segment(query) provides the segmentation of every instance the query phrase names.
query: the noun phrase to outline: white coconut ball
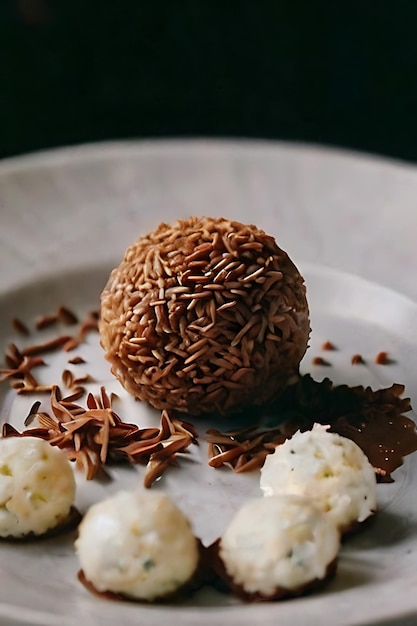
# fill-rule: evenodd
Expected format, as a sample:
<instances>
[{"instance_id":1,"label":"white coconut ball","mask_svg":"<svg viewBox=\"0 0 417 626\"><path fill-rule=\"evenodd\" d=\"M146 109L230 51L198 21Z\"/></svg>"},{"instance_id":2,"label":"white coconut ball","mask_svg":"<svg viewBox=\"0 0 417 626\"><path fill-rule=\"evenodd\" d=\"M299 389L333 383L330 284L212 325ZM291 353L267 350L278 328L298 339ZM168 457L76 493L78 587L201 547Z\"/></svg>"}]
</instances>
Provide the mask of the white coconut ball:
<instances>
[{"instance_id":1,"label":"white coconut ball","mask_svg":"<svg viewBox=\"0 0 417 626\"><path fill-rule=\"evenodd\" d=\"M274 497L253 499L246 502L233 518L220 540L219 547L219 556L228 574L236 585L240 586L247 594L259 594L266 599L279 595L289 595L294 594L316 581L325 579L330 565L336 559L340 544L340 534L331 520L315 507L310 499L299 496L288 495Z\"/></svg>"},{"instance_id":2,"label":"white coconut ball","mask_svg":"<svg viewBox=\"0 0 417 626\"><path fill-rule=\"evenodd\" d=\"M61 451L40 438L32 437L12 437L8 438L0 438L0 537L22 537L29 534L41 535L65 521L68 516L75 497L75 479L70 463Z\"/></svg>"},{"instance_id":3,"label":"white coconut ball","mask_svg":"<svg viewBox=\"0 0 417 626\"><path fill-rule=\"evenodd\" d=\"M374 470L366 456L356 443L337 434L328 432L327 426L315 425L311 431L297 432L293 437L277 447L274 453L267 457L261 472L260 486L265 496L271 496L291 493L310 497L334 522L342 532L365 520L376 511L376 479Z\"/></svg>"},{"instance_id":4,"label":"white coconut ball","mask_svg":"<svg viewBox=\"0 0 417 626\"><path fill-rule=\"evenodd\" d=\"M122 491L111 497L94 505L89 509L80 525L76 548L81 567L87 580L99 591L110 591L133 598L148 601L163 597L173 593L190 580L197 568L199 560L198 544L188 520L178 507L166 495L156 492L132 492Z\"/></svg>"}]
</instances>

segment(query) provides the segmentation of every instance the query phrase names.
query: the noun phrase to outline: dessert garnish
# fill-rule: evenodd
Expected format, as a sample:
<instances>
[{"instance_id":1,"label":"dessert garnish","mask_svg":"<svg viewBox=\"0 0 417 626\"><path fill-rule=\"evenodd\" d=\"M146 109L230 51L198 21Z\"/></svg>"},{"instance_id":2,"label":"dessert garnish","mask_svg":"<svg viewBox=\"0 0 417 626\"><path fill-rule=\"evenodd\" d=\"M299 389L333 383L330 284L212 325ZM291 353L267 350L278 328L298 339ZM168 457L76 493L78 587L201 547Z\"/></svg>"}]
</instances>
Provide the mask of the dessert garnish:
<instances>
[{"instance_id":1,"label":"dessert garnish","mask_svg":"<svg viewBox=\"0 0 417 626\"><path fill-rule=\"evenodd\" d=\"M112 273L101 297L100 335L106 358L111 364L112 372L133 396L159 409L167 408L196 415L213 412L229 414L250 403L261 405L273 398L298 376L299 364L306 350L310 330L308 308L303 278L286 253L279 248L274 238L252 225L245 225L222 218L191 218L170 225L162 224L153 232L139 239L127 250L121 263Z\"/></svg>"},{"instance_id":2,"label":"dessert garnish","mask_svg":"<svg viewBox=\"0 0 417 626\"><path fill-rule=\"evenodd\" d=\"M263 428L259 426L251 426L245 428L223 432L216 429L209 429L206 433L205 438L208 442L208 446L209 466L216 468L227 465L237 473L259 469L264 463L266 456L274 451L277 445L284 443L286 438L280 427L274 428Z\"/></svg>"},{"instance_id":3,"label":"dessert garnish","mask_svg":"<svg viewBox=\"0 0 417 626\"><path fill-rule=\"evenodd\" d=\"M30 332L26 324L19 318L16 317L12 319L12 326L14 330L22 335L24 335L29 336Z\"/></svg>"},{"instance_id":4,"label":"dessert garnish","mask_svg":"<svg viewBox=\"0 0 417 626\"><path fill-rule=\"evenodd\" d=\"M189 446L197 441L198 435L192 425L175 417L170 417L167 411L162 412L160 427L141 428L134 424L124 422L112 409L111 400L102 386L98 397L88 393L85 408L75 403L80 392L63 398L59 386L53 386L50 399L52 414L44 412L36 412L25 419L26 426L37 421L37 425L21 432L8 423L3 424L3 437L38 437L63 450L70 461L75 461L77 468L85 472L87 480L94 479L108 461L126 460L133 464L139 463L148 466L144 481L145 487L150 487L155 480L160 477L173 461L178 459L178 453L186 453ZM39 405L33 407L38 411Z\"/></svg>"},{"instance_id":5,"label":"dessert garnish","mask_svg":"<svg viewBox=\"0 0 417 626\"><path fill-rule=\"evenodd\" d=\"M392 363L392 360L388 357L388 353L384 351L380 351L376 356L375 359L375 363L379 365L386 365Z\"/></svg>"},{"instance_id":6,"label":"dessert garnish","mask_svg":"<svg viewBox=\"0 0 417 626\"><path fill-rule=\"evenodd\" d=\"M286 390L272 405L256 415L251 408L252 418L259 426L223 432L209 432L208 439L210 443L210 464L214 466L229 465L236 469L236 459L244 455L240 463L243 467L249 462L260 468L266 456L298 430L305 431L310 430L316 422L325 425L330 425L330 431L351 439L361 448L374 468L379 482L392 482L391 473L401 465L405 456L417 450L417 431L413 418L403 415L411 410L410 398L402 398L404 386L396 383L385 389L373 390L369 387L340 385L335 386L328 377L317 383L309 374L303 376Z\"/></svg>"},{"instance_id":7,"label":"dessert garnish","mask_svg":"<svg viewBox=\"0 0 417 626\"><path fill-rule=\"evenodd\" d=\"M325 351L333 351L337 350L337 348L331 341L327 340L322 344L321 349Z\"/></svg>"},{"instance_id":8,"label":"dessert garnish","mask_svg":"<svg viewBox=\"0 0 417 626\"><path fill-rule=\"evenodd\" d=\"M331 363L327 360L320 356L316 356L312 358L312 363L313 365L328 366L326 367L331 366Z\"/></svg>"},{"instance_id":9,"label":"dessert garnish","mask_svg":"<svg viewBox=\"0 0 417 626\"><path fill-rule=\"evenodd\" d=\"M264 407L249 407L243 421L251 426L224 432L213 428L208 435L210 466L217 467L227 465L239 472L252 470L261 467L267 455L274 451L275 447L297 431L311 429L315 422L330 424L331 430L354 440L365 453L374 467L380 481L390 481L392 472L403 463L401 458L417 450L417 436L414 421L403 414L411 410L410 398L401 398L405 386L396 384L388 388L374 391L370 388L335 385L327 378L320 382L314 381L310 375L300 377L282 393L278 399ZM1 370L1 379L10 383L20 394L51 393L55 385L39 385L31 370L45 363L40 356L25 356L26 349L10 343L5 354L6 369ZM88 374L77 376L64 369L63 376L71 392L63 401L74 403L86 394L82 383L93 380ZM150 486L153 477L161 474L173 458L167 452L174 450L173 446L153 457L148 469L152 469L145 483ZM82 323L79 335L84 341L89 330L97 330L98 313L91 311ZM139 448L134 455L123 457L134 462L150 462ZM87 474L94 477L98 470L96 464L101 452L92 456L96 459ZM59 337L41 346L62 348L62 341ZM5 425L5 432L16 434L17 430ZM233 414L233 422L238 425L241 414ZM188 438L174 444L181 450L181 443L188 444ZM353 363L359 363L362 355L354 355ZM77 356L74 363L84 362L83 357ZM96 433L98 425L88 420ZM195 438L196 434L188 423L191 436ZM78 406L75 411L82 413L86 410ZM43 354L39 346L34 351ZM44 429L41 436L49 437ZM29 426L30 419L24 425Z\"/></svg>"}]
</instances>

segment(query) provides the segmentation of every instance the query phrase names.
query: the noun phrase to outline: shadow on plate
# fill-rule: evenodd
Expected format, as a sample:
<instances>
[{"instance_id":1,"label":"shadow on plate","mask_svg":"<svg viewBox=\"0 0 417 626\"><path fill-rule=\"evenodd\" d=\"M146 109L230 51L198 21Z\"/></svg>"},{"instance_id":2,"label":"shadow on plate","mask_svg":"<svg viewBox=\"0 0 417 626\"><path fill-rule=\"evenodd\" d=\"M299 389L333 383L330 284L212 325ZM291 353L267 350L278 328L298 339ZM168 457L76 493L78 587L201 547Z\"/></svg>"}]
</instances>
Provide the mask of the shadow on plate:
<instances>
[{"instance_id":1,"label":"shadow on plate","mask_svg":"<svg viewBox=\"0 0 417 626\"><path fill-rule=\"evenodd\" d=\"M345 539L344 543L349 550L371 550L401 543L417 537L417 527L415 523L402 513L395 513L391 511L385 510L380 511L361 528Z\"/></svg>"}]
</instances>

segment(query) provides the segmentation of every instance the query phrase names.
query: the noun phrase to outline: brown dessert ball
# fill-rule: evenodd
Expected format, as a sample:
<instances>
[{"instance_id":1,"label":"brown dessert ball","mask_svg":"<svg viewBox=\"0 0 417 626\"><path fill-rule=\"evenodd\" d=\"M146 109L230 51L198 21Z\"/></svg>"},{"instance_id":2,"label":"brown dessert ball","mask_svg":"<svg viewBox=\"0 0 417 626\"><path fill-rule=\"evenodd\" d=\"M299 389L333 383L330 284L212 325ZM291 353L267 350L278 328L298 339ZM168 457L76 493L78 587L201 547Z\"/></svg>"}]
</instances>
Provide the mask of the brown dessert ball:
<instances>
[{"instance_id":1,"label":"brown dessert ball","mask_svg":"<svg viewBox=\"0 0 417 626\"><path fill-rule=\"evenodd\" d=\"M211 412L231 413L251 404L259 405L271 400L298 376L299 364L306 350L310 330L308 306L303 278L286 253L280 249L273 238L253 225L246 225L223 218L191 217L171 225L162 224L153 232L138 239L126 252L121 264L112 272L101 297L101 315L100 324L101 342L113 373L129 393L159 409L172 409L197 414Z\"/></svg>"}]
</instances>

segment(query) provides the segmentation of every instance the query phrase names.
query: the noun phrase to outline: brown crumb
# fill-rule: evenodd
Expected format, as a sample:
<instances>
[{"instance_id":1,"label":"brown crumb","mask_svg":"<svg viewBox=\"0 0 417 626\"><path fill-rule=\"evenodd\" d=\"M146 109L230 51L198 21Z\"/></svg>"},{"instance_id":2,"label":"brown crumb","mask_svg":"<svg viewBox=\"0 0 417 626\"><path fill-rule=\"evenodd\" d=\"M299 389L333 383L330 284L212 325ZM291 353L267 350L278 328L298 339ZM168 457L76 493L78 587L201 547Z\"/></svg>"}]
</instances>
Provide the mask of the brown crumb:
<instances>
[{"instance_id":1,"label":"brown crumb","mask_svg":"<svg viewBox=\"0 0 417 626\"><path fill-rule=\"evenodd\" d=\"M37 330L41 330L49 327L53 325L58 321L58 317L57 314L47 314L49 315L44 315L36 319L35 324Z\"/></svg>"},{"instance_id":2,"label":"brown crumb","mask_svg":"<svg viewBox=\"0 0 417 626\"><path fill-rule=\"evenodd\" d=\"M18 318L13 318L12 323L13 328L19 333L23 335L28 336L30 333L28 327Z\"/></svg>"},{"instance_id":3,"label":"brown crumb","mask_svg":"<svg viewBox=\"0 0 417 626\"><path fill-rule=\"evenodd\" d=\"M74 325L78 323L78 319L74 312L64 306L61 306L58 310L57 316L60 321L67 325Z\"/></svg>"},{"instance_id":4,"label":"brown crumb","mask_svg":"<svg viewBox=\"0 0 417 626\"><path fill-rule=\"evenodd\" d=\"M331 366L331 363L320 356L317 356L312 359L312 364L315 365L327 366Z\"/></svg>"},{"instance_id":5,"label":"brown crumb","mask_svg":"<svg viewBox=\"0 0 417 626\"><path fill-rule=\"evenodd\" d=\"M80 364L85 364L86 362L83 357L79 356L77 356L70 359L68 359L68 363L71 364L75 365Z\"/></svg>"},{"instance_id":6,"label":"brown crumb","mask_svg":"<svg viewBox=\"0 0 417 626\"><path fill-rule=\"evenodd\" d=\"M276 446L284 442L286 437L280 427L271 429L266 428L250 427L223 433L215 429L208 430L205 437L209 444L209 466L217 468L228 464L236 473L241 473L259 469L263 464L267 455L274 450Z\"/></svg>"},{"instance_id":7,"label":"brown crumb","mask_svg":"<svg viewBox=\"0 0 417 626\"><path fill-rule=\"evenodd\" d=\"M337 350L336 346L331 342L329 341L325 341L322 345L322 350L327 351L332 351Z\"/></svg>"},{"instance_id":8,"label":"brown crumb","mask_svg":"<svg viewBox=\"0 0 417 626\"><path fill-rule=\"evenodd\" d=\"M56 313L48 314L38 317L35 323L37 329L40 330L52 326L58 322L62 322L67 325L73 325L78 323L78 319L75 313L68 308L64 306L60 306Z\"/></svg>"},{"instance_id":9,"label":"brown crumb","mask_svg":"<svg viewBox=\"0 0 417 626\"><path fill-rule=\"evenodd\" d=\"M391 364L393 361L388 357L388 353L384 351L380 351L376 356L375 359L375 363L379 365L384 365Z\"/></svg>"},{"instance_id":10,"label":"brown crumb","mask_svg":"<svg viewBox=\"0 0 417 626\"><path fill-rule=\"evenodd\" d=\"M91 383L96 382L94 378L89 374L88 373L81 376L73 378L73 385L77 387L84 383Z\"/></svg>"},{"instance_id":11,"label":"brown crumb","mask_svg":"<svg viewBox=\"0 0 417 626\"><path fill-rule=\"evenodd\" d=\"M11 343L7 348L5 354L5 361L9 368L17 368L22 362L24 357L15 344Z\"/></svg>"},{"instance_id":12,"label":"brown crumb","mask_svg":"<svg viewBox=\"0 0 417 626\"><path fill-rule=\"evenodd\" d=\"M67 336L59 336L49 341L47 341L41 344L37 344L24 348L21 353L24 356L30 356L57 349L61 347L69 341L73 337Z\"/></svg>"},{"instance_id":13,"label":"brown crumb","mask_svg":"<svg viewBox=\"0 0 417 626\"><path fill-rule=\"evenodd\" d=\"M20 349L13 343L8 346L5 353L5 363L8 368L0 369L0 382L8 379L12 388L19 389L19 393L29 394L38 391L42 393L52 389L52 385L39 385L36 379L31 374L29 369L39 364L46 364L42 361L31 361L28 368L28 359L37 355L60 349L69 352L77 347L86 340L86 336L89 332L98 330L99 313L95 311L89 311L86 317L81 323L79 332L74 335L62 335L41 343L30 345ZM45 328L59 321L69 325L78 323L78 319L74 312L66 307L61 306L55 314L48 314L37 318L35 325L38 330ZM22 334L29 334L29 330L18 317L12 319L12 324L16 330ZM76 386L83 382L93 382L93 377L86 375L71 382ZM76 356L67 360L69 364L81 364L86 362L82 356ZM66 373L66 381L70 382Z\"/></svg>"},{"instance_id":14,"label":"brown crumb","mask_svg":"<svg viewBox=\"0 0 417 626\"><path fill-rule=\"evenodd\" d=\"M63 383L67 388L71 388L73 386L74 382L74 376L73 374L70 370L66 369L61 373L61 378Z\"/></svg>"},{"instance_id":15,"label":"brown crumb","mask_svg":"<svg viewBox=\"0 0 417 626\"><path fill-rule=\"evenodd\" d=\"M361 354L355 354L351 357L351 361L352 365L359 364L365 364L365 360L363 358Z\"/></svg>"}]
</instances>

